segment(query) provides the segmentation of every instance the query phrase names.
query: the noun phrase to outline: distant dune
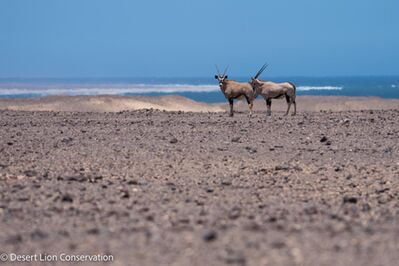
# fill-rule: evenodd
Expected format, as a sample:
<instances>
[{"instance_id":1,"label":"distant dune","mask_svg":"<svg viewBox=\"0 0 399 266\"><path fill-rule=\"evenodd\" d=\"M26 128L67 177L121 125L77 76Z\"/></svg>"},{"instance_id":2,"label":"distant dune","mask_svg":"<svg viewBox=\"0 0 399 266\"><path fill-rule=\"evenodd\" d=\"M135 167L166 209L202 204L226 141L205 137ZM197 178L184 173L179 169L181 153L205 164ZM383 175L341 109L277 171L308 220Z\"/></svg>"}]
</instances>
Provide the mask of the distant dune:
<instances>
[{"instance_id":1,"label":"distant dune","mask_svg":"<svg viewBox=\"0 0 399 266\"><path fill-rule=\"evenodd\" d=\"M134 97L122 96L55 96L33 99L0 99L0 109L13 110L38 111L70 111L93 112L117 112L127 110L150 109L155 109L169 111L202 112L220 112L224 111L220 106L197 102L184 97L178 96L147 97L141 96Z\"/></svg>"},{"instance_id":2,"label":"distant dune","mask_svg":"<svg viewBox=\"0 0 399 266\"><path fill-rule=\"evenodd\" d=\"M46 111L70 111L93 112L115 112L127 110L150 109L155 109L169 111L200 112L222 112L228 110L228 103L209 104L194 101L185 97L177 96L148 97L140 96L130 97L126 96L54 96L34 99L0 99L0 109L5 110ZM376 110L399 109L399 99L385 99L374 97L352 97L330 96L301 96L297 98L298 107L298 111L315 111L326 110L337 111L360 110ZM286 107L286 100L273 100L272 107L272 111L285 111ZM248 111L247 103L243 101L237 101L235 104L235 111ZM255 111L265 111L265 104L263 100L259 99L255 101Z\"/></svg>"}]
</instances>

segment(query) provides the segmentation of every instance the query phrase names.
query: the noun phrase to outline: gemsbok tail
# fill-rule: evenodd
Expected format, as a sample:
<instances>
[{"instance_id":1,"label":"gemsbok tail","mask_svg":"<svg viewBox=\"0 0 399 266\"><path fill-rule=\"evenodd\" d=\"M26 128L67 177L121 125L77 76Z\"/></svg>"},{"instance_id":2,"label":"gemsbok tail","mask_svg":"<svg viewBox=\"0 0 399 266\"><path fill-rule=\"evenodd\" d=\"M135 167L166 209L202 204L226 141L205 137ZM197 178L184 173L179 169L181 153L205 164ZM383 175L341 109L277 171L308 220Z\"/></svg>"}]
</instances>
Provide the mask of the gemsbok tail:
<instances>
[{"instance_id":1,"label":"gemsbok tail","mask_svg":"<svg viewBox=\"0 0 399 266\"><path fill-rule=\"evenodd\" d=\"M295 94L296 94L296 88L295 84L291 83L293 82L288 82L289 84L293 86Z\"/></svg>"}]
</instances>

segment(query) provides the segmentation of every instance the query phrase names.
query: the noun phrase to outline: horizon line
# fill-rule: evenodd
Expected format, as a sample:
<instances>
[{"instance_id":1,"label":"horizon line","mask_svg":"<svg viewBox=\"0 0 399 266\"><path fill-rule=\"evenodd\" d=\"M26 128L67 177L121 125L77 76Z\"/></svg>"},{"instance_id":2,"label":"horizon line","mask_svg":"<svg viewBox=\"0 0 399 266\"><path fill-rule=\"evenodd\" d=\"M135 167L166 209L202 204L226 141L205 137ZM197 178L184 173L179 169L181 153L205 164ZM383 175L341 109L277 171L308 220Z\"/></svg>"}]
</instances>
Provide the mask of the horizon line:
<instances>
[{"instance_id":1,"label":"horizon line","mask_svg":"<svg viewBox=\"0 0 399 266\"><path fill-rule=\"evenodd\" d=\"M79 76L57 77L34 76L6 77L0 77L0 80L16 80L29 79L36 80L45 79L52 80L50 79L57 80L88 79L186 79L190 78L207 79L213 79L213 74L209 76L97 76L99 77L92 76ZM277 75L267 76L270 78L283 78L287 77L292 78L354 78L358 77L362 78L373 77L399 77L399 74L359 74L355 75L313 75L315 76L307 75ZM235 78L251 78L246 76L235 76Z\"/></svg>"}]
</instances>

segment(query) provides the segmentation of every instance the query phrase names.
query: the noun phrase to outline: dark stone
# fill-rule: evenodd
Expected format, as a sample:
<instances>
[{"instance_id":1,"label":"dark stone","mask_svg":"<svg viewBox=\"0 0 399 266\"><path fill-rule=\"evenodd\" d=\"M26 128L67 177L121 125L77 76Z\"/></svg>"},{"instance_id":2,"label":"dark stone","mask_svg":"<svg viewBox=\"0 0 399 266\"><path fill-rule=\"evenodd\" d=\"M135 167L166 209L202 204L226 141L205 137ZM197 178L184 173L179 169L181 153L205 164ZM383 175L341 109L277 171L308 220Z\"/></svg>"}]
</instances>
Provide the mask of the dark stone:
<instances>
[{"instance_id":1,"label":"dark stone","mask_svg":"<svg viewBox=\"0 0 399 266\"><path fill-rule=\"evenodd\" d=\"M72 203L73 201L73 197L69 194L65 194L61 197L61 201L64 202Z\"/></svg>"},{"instance_id":2,"label":"dark stone","mask_svg":"<svg viewBox=\"0 0 399 266\"><path fill-rule=\"evenodd\" d=\"M344 196L343 201L343 203L347 203L356 204L358 201L357 197L351 196Z\"/></svg>"},{"instance_id":3,"label":"dark stone","mask_svg":"<svg viewBox=\"0 0 399 266\"><path fill-rule=\"evenodd\" d=\"M370 204L366 203L362 205L362 210L363 212L367 212L371 210L371 208Z\"/></svg>"},{"instance_id":4,"label":"dark stone","mask_svg":"<svg viewBox=\"0 0 399 266\"><path fill-rule=\"evenodd\" d=\"M7 238L5 242L8 244L13 244L13 245L21 243L23 239L21 235L19 234L15 234L17 235L13 235Z\"/></svg>"},{"instance_id":5,"label":"dark stone","mask_svg":"<svg viewBox=\"0 0 399 266\"><path fill-rule=\"evenodd\" d=\"M203 236L203 240L207 242L209 242L213 241L217 239L217 232L215 230L211 230L206 232L205 233Z\"/></svg>"},{"instance_id":6,"label":"dark stone","mask_svg":"<svg viewBox=\"0 0 399 266\"><path fill-rule=\"evenodd\" d=\"M129 185L137 185L140 183L136 180L130 180L126 183Z\"/></svg>"},{"instance_id":7,"label":"dark stone","mask_svg":"<svg viewBox=\"0 0 399 266\"><path fill-rule=\"evenodd\" d=\"M120 192L122 193L122 194L121 198L126 199L130 198L130 194L129 191L125 190L124 190Z\"/></svg>"},{"instance_id":8,"label":"dark stone","mask_svg":"<svg viewBox=\"0 0 399 266\"><path fill-rule=\"evenodd\" d=\"M323 136L320 140L321 143L323 143L327 141L328 140L326 136Z\"/></svg>"},{"instance_id":9,"label":"dark stone","mask_svg":"<svg viewBox=\"0 0 399 266\"><path fill-rule=\"evenodd\" d=\"M37 176L37 172L34 170L27 170L23 172L27 177L30 177Z\"/></svg>"},{"instance_id":10,"label":"dark stone","mask_svg":"<svg viewBox=\"0 0 399 266\"><path fill-rule=\"evenodd\" d=\"M306 207L304 210L304 212L308 215L314 215L318 213L318 209L314 206L308 206L310 207Z\"/></svg>"},{"instance_id":11,"label":"dark stone","mask_svg":"<svg viewBox=\"0 0 399 266\"><path fill-rule=\"evenodd\" d=\"M214 189L209 187L209 188L206 189L206 192L210 193L214 192Z\"/></svg>"},{"instance_id":12,"label":"dark stone","mask_svg":"<svg viewBox=\"0 0 399 266\"><path fill-rule=\"evenodd\" d=\"M287 245L282 241L275 241L271 243L271 246L276 249L281 249L285 247Z\"/></svg>"},{"instance_id":13,"label":"dark stone","mask_svg":"<svg viewBox=\"0 0 399 266\"><path fill-rule=\"evenodd\" d=\"M92 228L88 230L87 229L87 234L94 235L98 235L100 232L101 231L97 228Z\"/></svg>"},{"instance_id":14,"label":"dark stone","mask_svg":"<svg viewBox=\"0 0 399 266\"><path fill-rule=\"evenodd\" d=\"M383 192L389 191L389 188L384 188L380 189L377 189L376 192L378 194L385 193Z\"/></svg>"},{"instance_id":15,"label":"dark stone","mask_svg":"<svg viewBox=\"0 0 399 266\"><path fill-rule=\"evenodd\" d=\"M286 171L290 169L290 166L287 164L283 164L275 167L275 170L280 171Z\"/></svg>"},{"instance_id":16,"label":"dark stone","mask_svg":"<svg viewBox=\"0 0 399 266\"><path fill-rule=\"evenodd\" d=\"M31 233L30 236L33 241L37 241L42 240L48 237L48 234L44 232L39 229L37 229Z\"/></svg>"},{"instance_id":17,"label":"dark stone","mask_svg":"<svg viewBox=\"0 0 399 266\"><path fill-rule=\"evenodd\" d=\"M224 180L226 181L222 181L221 184L224 186L229 186L233 183L230 181Z\"/></svg>"},{"instance_id":18,"label":"dark stone","mask_svg":"<svg viewBox=\"0 0 399 266\"><path fill-rule=\"evenodd\" d=\"M240 141L240 137L235 137L231 139L231 142L239 142Z\"/></svg>"},{"instance_id":19,"label":"dark stone","mask_svg":"<svg viewBox=\"0 0 399 266\"><path fill-rule=\"evenodd\" d=\"M59 177L60 180L76 182L82 182L87 181L87 177L86 177L82 175L78 175L74 176L67 176Z\"/></svg>"},{"instance_id":20,"label":"dark stone","mask_svg":"<svg viewBox=\"0 0 399 266\"><path fill-rule=\"evenodd\" d=\"M238 207L233 207L230 211L228 215L229 219L233 219L234 220L240 217L241 213L241 209Z\"/></svg>"},{"instance_id":21,"label":"dark stone","mask_svg":"<svg viewBox=\"0 0 399 266\"><path fill-rule=\"evenodd\" d=\"M169 142L172 144L174 144L178 142L178 141L174 136Z\"/></svg>"}]
</instances>

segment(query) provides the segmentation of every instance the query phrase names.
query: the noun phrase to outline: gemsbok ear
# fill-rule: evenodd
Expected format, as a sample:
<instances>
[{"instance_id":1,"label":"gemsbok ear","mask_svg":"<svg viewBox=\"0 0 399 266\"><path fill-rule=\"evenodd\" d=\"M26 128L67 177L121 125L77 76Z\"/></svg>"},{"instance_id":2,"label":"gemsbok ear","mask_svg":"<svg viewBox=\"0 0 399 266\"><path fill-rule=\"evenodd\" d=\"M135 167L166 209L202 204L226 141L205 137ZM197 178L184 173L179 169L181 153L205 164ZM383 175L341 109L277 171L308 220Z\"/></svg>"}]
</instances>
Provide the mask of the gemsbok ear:
<instances>
[{"instance_id":1,"label":"gemsbok ear","mask_svg":"<svg viewBox=\"0 0 399 266\"><path fill-rule=\"evenodd\" d=\"M214 79L218 79L218 75L213 76L216 78Z\"/></svg>"},{"instance_id":2,"label":"gemsbok ear","mask_svg":"<svg viewBox=\"0 0 399 266\"><path fill-rule=\"evenodd\" d=\"M223 78L228 79L228 75L227 75Z\"/></svg>"}]
</instances>

